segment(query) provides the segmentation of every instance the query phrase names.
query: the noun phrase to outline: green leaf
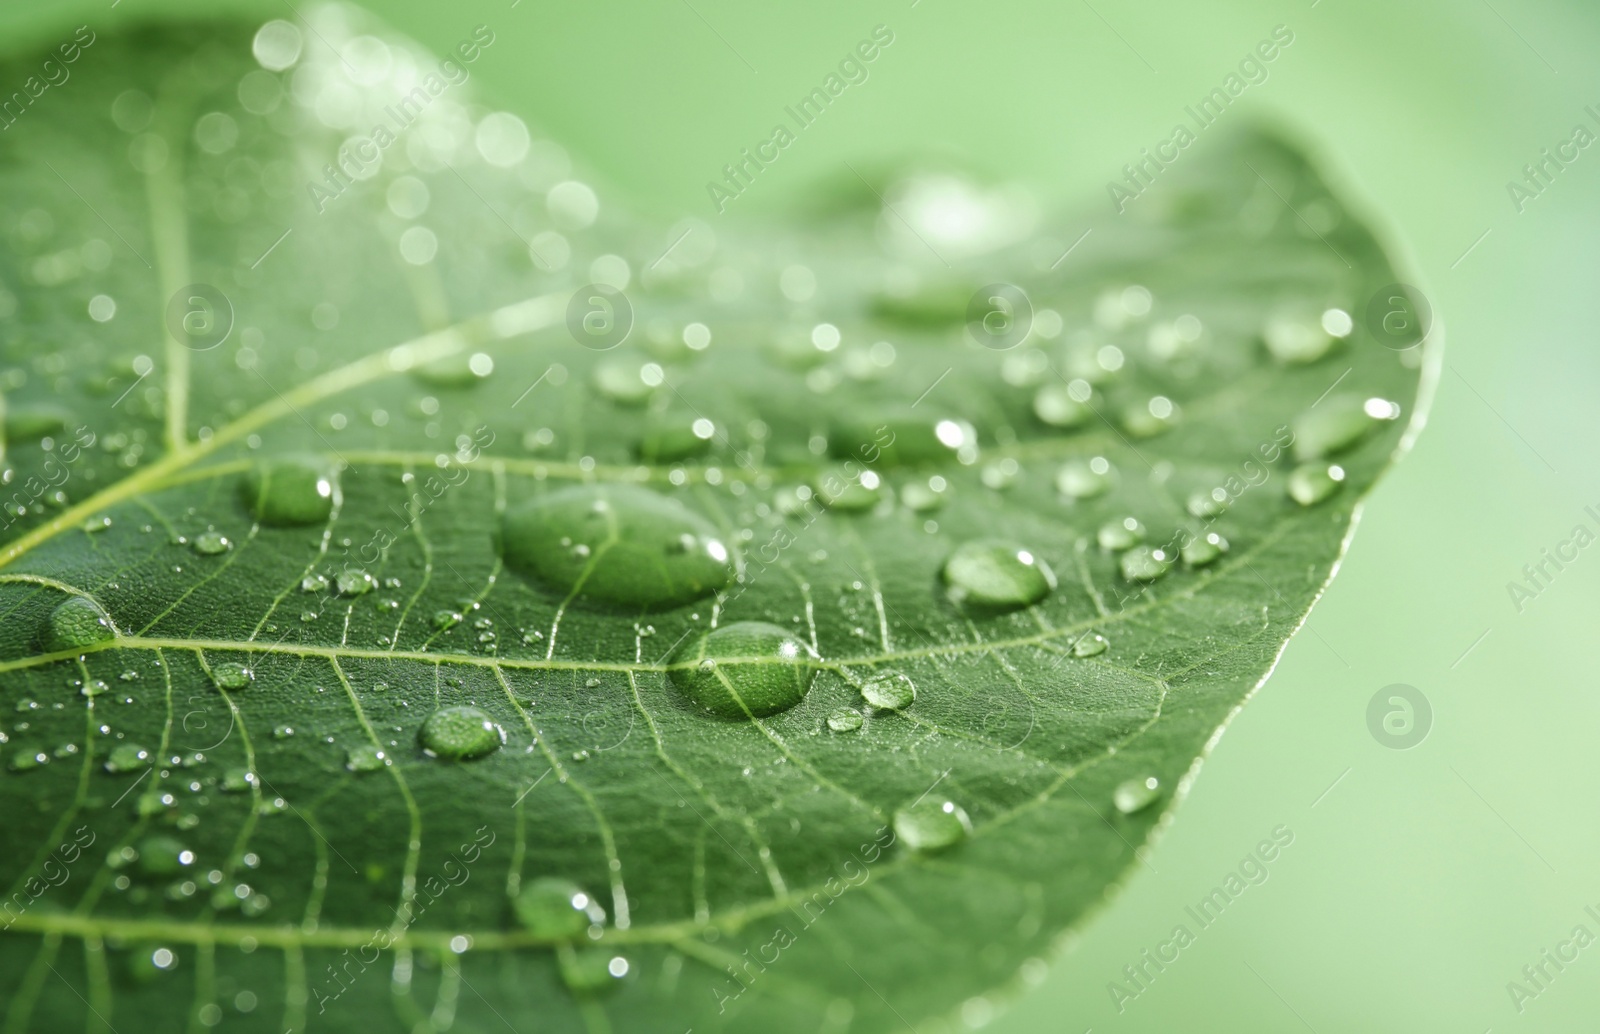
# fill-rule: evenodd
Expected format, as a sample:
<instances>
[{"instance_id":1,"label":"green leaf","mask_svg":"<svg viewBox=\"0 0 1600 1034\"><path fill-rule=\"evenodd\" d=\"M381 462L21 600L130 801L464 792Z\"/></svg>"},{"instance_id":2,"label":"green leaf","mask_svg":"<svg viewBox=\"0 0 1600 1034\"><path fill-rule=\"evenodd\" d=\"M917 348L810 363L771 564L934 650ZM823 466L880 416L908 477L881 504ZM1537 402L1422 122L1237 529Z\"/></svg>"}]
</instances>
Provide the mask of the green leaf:
<instances>
[{"instance_id":1,"label":"green leaf","mask_svg":"<svg viewBox=\"0 0 1600 1034\"><path fill-rule=\"evenodd\" d=\"M1003 992L1130 873L1229 716L1264 679L1345 549L1359 500L1415 429L1436 343L1395 351L1365 327L1369 299L1399 278L1370 232L1294 147L1267 133L1200 141L1118 214L1035 223L1009 193L942 175L889 180L806 226L746 236L706 214L667 228L622 217L571 174L565 154L449 80L495 43L485 30L447 66L350 10L295 26L171 25L94 41L7 129L0 280L7 438L0 590L3 696L0 996L7 1030L627 1030L882 1030L942 1018L970 997ZM360 140L409 119L358 169ZM0 66L0 82L24 82L41 57Z\"/></svg>"}]
</instances>

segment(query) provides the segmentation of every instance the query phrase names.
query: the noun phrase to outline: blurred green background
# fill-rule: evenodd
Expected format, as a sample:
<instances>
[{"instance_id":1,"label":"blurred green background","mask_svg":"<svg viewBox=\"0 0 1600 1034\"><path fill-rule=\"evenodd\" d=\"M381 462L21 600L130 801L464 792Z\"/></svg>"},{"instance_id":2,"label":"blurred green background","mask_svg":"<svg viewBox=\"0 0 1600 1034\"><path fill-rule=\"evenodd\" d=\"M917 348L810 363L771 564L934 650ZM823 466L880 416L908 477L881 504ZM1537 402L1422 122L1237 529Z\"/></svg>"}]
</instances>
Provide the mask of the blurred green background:
<instances>
[{"instance_id":1,"label":"blurred green background","mask_svg":"<svg viewBox=\"0 0 1600 1034\"><path fill-rule=\"evenodd\" d=\"M1202 5L1146 0L957 4L944 0L743 4L727 0L636 0L557 5L544 0L377 0L369 5L421 41L442 49L485 23L499 38L473 75L532 124L542 126L631 205L668 219L689 215L716 220L704 186L880 22L894 31L895 44L721 219L780 218L810 184L858 164L935 153L1031 186L1052 211L1107 203L1105 185L1281 23L1295 39L1224 119L1271 113L1302 129L1389 230L1450 334L1444 374L1426 434L1370 500L1345 567L1266 687L1235 720L1152 856L1111 904L988 1026L992 1031L1290 1031L1565 1032L1591 1028L1600 1010L1600 944L1585 949L1518 1012L1506 986L1582 924L1600 938L1600 881L1596 789L1600 784L1600 726L1591 649L1600 615L1600 547L1587 550L1518 614L1506 585L1580 523L1600 530L1600 482L1593 465L1600 326L1600 148L1588 148L1519 214L1505 185L1581 124L1600 134L1600 12L1590 0L1524 4L1426 0L1230 0ZM1296 833L1265 884L1249 889L1120 1015L1105 985L1155 945L1278 824ZM52 42L64 27L87 23L98 31L169 10L217 11L217 0L58 0L50 5L0 5L3 38ZM1367 701L1392 682L1413 684L1432 702L1433 728L1419 747L1386 749L1367 731ZM272 18L291 15L285 1L243 7Z\"/></svg>"}]
</instances>

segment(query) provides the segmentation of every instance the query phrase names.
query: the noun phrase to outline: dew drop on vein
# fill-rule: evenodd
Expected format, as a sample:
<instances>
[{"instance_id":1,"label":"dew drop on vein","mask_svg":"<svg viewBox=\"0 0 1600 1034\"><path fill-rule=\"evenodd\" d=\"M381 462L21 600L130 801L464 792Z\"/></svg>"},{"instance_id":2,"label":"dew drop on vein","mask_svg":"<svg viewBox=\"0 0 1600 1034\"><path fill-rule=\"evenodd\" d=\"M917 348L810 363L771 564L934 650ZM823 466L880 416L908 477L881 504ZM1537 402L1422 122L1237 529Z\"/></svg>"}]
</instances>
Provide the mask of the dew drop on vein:
<instances>
[{"instance_id":1,"label":"dew drop on vein","mask_svg":"<svg viewBox=\"0 0 1600 1034\"><path fill-rule=\"evenodd\" d=\"M816 675L818 659L810 646L785 629L763 622L736 622L721 627L681 646L671 657L669 675L674 685L698 710L720 718L766 717L792 708L804 698Z\"/></svg>"}]
</instances>

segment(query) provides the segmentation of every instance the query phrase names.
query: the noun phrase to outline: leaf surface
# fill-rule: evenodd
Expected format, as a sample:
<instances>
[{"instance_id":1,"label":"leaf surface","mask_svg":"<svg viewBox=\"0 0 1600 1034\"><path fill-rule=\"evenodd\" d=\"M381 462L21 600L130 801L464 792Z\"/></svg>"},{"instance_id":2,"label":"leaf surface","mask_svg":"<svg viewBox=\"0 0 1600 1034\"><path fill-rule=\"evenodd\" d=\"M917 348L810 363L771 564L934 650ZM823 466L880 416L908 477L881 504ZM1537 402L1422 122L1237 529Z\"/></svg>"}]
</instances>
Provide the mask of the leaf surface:
<instances>
[{"instance_id":1,"label":"leaf surface","mask_svg":"<svg viewBox=\"0 0 1600 1034\"><path fill-rule=\"evenodd\" d=\"M1389 349L1364 326L1368 299L1398 278L1376 239L1294 147L1266 133L1202 140L1119 216L1033 223L1005 192L937 175L858 182L805 225L744 236L709 217L662 228L618 214L571 172L565 152L484 103L436 59L349 9L325 9L305 28L178 24L98 40L8 128L0 182L8 201L0 268L7 471L0 591L3 704L0 995L8 1031L102 1030L839 1030L936 1029L962 1001L1006 987L1125 878L1222 725L1262 680L1332 574L1363 496L1419 423L1424 348ZM31 55L0 67L0 82L22 82L40 62ZM369 137L382 158L356 168Z\"/></svg>"}]
</instances>

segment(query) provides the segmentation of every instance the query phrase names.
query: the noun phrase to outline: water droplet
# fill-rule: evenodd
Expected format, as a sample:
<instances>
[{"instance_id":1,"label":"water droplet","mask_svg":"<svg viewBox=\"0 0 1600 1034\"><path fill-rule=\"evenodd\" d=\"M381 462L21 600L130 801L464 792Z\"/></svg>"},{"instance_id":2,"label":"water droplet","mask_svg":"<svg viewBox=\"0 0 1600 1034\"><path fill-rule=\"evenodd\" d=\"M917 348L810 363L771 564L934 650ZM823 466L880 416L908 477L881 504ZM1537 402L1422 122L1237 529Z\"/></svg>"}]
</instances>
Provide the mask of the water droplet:
<instances>
[{"instance_id":1,"label":"water droplet","mask_svg":"<svg viewBox=\"0 0 1600 1034\"><path fill-rule=\"evenodd\" d=\"M195 552L204 555L216 555L226 552L232 547L232 543L222 533L214 531L207 531L201 533L194 538L192 546Z\"/></svg>"},{"instance_id":2,"label":"water droplet","mask_svg":"<svg viewBox=\"0 0 1600 1034\"><path fill-rule=\"evenodd\" d=\"M335 490L334 477L321 462L309 458L285 458L263 461L250 470L241 481L241 492L246 506L256 519L269 526L298 526L324 522L331 512Z\"/></svg>"},{"instance_id":3,"label":"water droplet","mask_svg":"<svg viewBox=\"0 0 1600 1034\"><path fill-rule=\"evenodd\" d=\"M561 977L566 986L575 993L594 994L612 990L628 972L630 965L626 958L616 954L614 949L592 947L560 953L558 957Z\"/></svg>"},{"instance_id":4,"label":"water droplet","mask_svg":"<svg viewBox=\"0 0 1600 1034\"><path fill-rule=\"evenodd\" d=\"M863 716L857 711L851 708L840 708L828 716L827 723L830 729L835 732L848 732L860 729L863 724Z\"/></svg>"},{"instance_id":5,"label":"water droplet","mask_svg":"<svg viewBox=\"0 0 1600 1034\"><path fill-rule=\"evenodd\" d=\"M1144 541L1147 529L1136 519L1130 516L1101 525L1097 533L1097 540L1101 548L1110 551L1120 551L1128 549Z\"/></svg>"},{"instance_id":6,"label":"water droplet","mask_svg":"<svg viewBox=\"0 0 1600 1034\"><path fill-rule=\"evenodd\" d=\"M729 550L711 523L664 495L639 487L591 485L559 491L512 509L504 518L503 549L509 563L563 592L622 606L652 608L675 607L725 588L732 576Z\"/></svg>"},{"instance_id":7,"label":"water droplet","mask_svg":"<svg viewBox=\"0 0 1600 1034\"><path fill-rule=\"evenodd\" d=\"M1211 532L1201 536L1193 537L1182 546L1180 552L1184 563L1191 567L1201 567L1213 562L1229 549L1229 541L1217 533Z\"/></svg>"},{"instance_id":8,"label":"water droplet","mask_svg":"<svg viewBox=\"0 0 1600 1034\"><path fill-rule=\"evenodd\" d=\"M137 849L139 869L144 875L160 877L176 875L195 862L195 854L180 842L168 836L152 836L143 840Z\"/></svg>"},{"instance_id":9,"label":"water droplet","mask_svg":"<svg viewBox=\"0 0 1600 1034\"><path fill-rule=\"evenodd\" d=\"M802 641L778 626L760 622L738 622L723 626L680 648L673 656L670 677L678 689L700 709L721 718L765 717L791 708L803 699L816 674L816 654Z\"/></svg>"},{"instance_id":10,"label":"water droplet","mask_svg":"<svg viewBox=\"0 0 1600 1034\"><path fill-rule=\"evenodd\" d=\"M436 630L443 631L453 628L465 619L460 612L442 609L434 613L431 618L431 624Z\"/></svg>"},{"instance_id":11,"label":"water droplet","mask_svg":"<svg viewBox=\"0 0 1600 1034\"><path fill-rule=\"evenodd\" d=\"M368 572L358 569L349 569L339 573L336 577L336 585L338 593L343 596L354 596L363 595L372 591L376 586L376 581Z\"/></svg>"},{"instance_id":12,"label":"water droplet","mask_svg":"<svg viewBox=\"0 0 1600 1034\"><path fill-rule=\"evenodd\" d=\"M293 737L295 735L295 731L293 727L286 725L280 725L275 727L273 732L274 738L281 740Z\"/></svg>"},{"instance_id":13,"label":"water droplet","mask_svg":"<svg viewBox=\"0 0 1600 1034\"><path fill-rule=\"evenodd\" d=\"M1160 781L1154 776L1143 776L1124 781L1117 786L1113 793L1113 804L1119 812L1126 815L1135 813L1148 807L1160 797Z\"/></svg>"},{"instance_id":14,"label":"water droplet","mask_svg":"<svg viewBox=\"0 0 1600 1034\"><path fill-rule=\"evenodd\" d=\"M553 940L574 940L593 925L604 921L604 912L588 893L576 884L564 879L552 877L541 877L525 883L514 901L516 915L525 928L537 938Z\"/></svg>"},{"instance_id":15,"label":"water droplet","mask_svg":"<svg viewBox=\"0 0 1600 1034\"><path fill-rule=\"evenodd\" d=\"M37 441L48 436L59 435L78 421L71 411L51 403L24 403L8 406L4 418L5 438L12 444Z\"/></svg>"},{"instance_id":16,"label":"water droplet","mask_svg":"<svg viewBox=\"0 0 1600 1034\"><path fill-rule=\"evenodd\" d=\"M925 481L914 481L903 486L900 491L901 501L910 509L916 512L930 512L942 508L949 499L949 484L943 476L933 475Z\"/></svg>"},{"instance_id":17,"label":"water droplet","mask_svg":"<svg viewBox=\"0 0 1600 1034\"><path fill-rule=\"evenodd\" d=\"M961 545L947 560L943 569L944 579L955 602L995 608L1014 608L1036 603L1055 588L1056 580L1050 568L1031 551L1014 543L997 540L977 540Z\"/></svg>"},{"instance_id":18,"label":"water droplet","mask_svg":"<svg viewBox=\"0 0 1600 1034\"><path fill-rule=\"evenodd\" d=\"M247 666L234 662L221 662L211 666L211 676L216 685L225 690L239 690L248 687L253 680L254 674Z\"/></svg>"},{"instance_id":19,"label":"water droplet","mask_svg":"<svg viewBox=\"0 0 1600 1034\"><path fill-rule=\"evenodd\" d=\"M221 785L224 792L233 793L246 793L258 784L259 780L256 774L244 768L229 768L223 775Z\"/></svg>"},{"instance_id":20,"label":"water droplet","mask_svg":"<svg viewBox=\"0 0 1600 1034\"><path fill-rule=\"evenodd\" d=\"M840 513L861 513L872 509L884 498L883 483L878 474L871 470L862 470L858 476L849 477L837 471L820 474L814 482L817 499L825 506Z\"/></svg>"},{"instance_id":21,"label":"water droplet","mask_svg":"<svg viewBox=\"0 0 1600 1034\"><path fill-rule=\"evenodd\" d=\"M411 372L414 377L426 385L439 388L460 388L469 387L488 377L493 371L494 365L492 357L483 352L471 353L462 352L440 358L414 368Z\"/></svg>"},{"instance_id":22,"label":"water droplet","mask_svg":"<svg viewBox=\"0 0 1600 1034\"><path fill-rule=\"evenodd\" d=\"M1262 338L1272 356L1282 362L1302 364L1313 362L1327 354L1338 341L1323 326L1319 314L1310 312L1293 312L1274 315L1268 320L1262 331Z\"/></svg>"},{"instance_id":23,"label":"water droplet","mask_svg":"<svg viewBox=\"0 0 1600 1034\"><path fill-rule=\"evenodd\" d=\"M423 723L418 732L419 743L429 755L449 760L466 760L484 756L497 750L505 741L505 733L486 712L472 706L455 706L441 709L430 715Z\"/></svg>"},{"instance_id":24,"label":"water droplet","mask_svg":"<svg viewBox=\"0 0 1600 1034\"><path fill-rule=\"evenodd\" d=\"M1331 396L1295 419L1292 426L1294 434L1293 455L1297 462L1305 462L1335 455L1347 450L1360 442L1385 420L1394 419L1400 414L1398 405L1379 398L1367 399L1352 395Z\"/></svg>"},{"instance_id":25,"label":"water droplet","mask_svg":"<svg viewBox=\"0 0 1600 1034\"><path fill-rule=\"evenodd\" d=\"M1162 548L1141 545L1133 548L1122 554L1120 558L1120 566L1123 577L1130 581L1149 582L1161 577L1170 569L1173 559L1169 552Z\"/></svg>"},{"instance_id":26,"label":"water droplet","mask_svg":"<svg viewBox=\"0 0 1600 1034\"><path fill-rule=\"evenodd\" d=\"M1042 386L1035 395L1032 403L1035 414L1045 424L1061 429L1071 429L1081 426L1092 414L1090 407L1073 394L1067 385L1058 381Z\"/></svg>"},{"instance_id":27,"label":"water droplet","mask_svg":"<svg viewBox=\"0 0 1600 1034\"><path fill-rule=\"evenodd\" d=\"M971 424L962 419L911 415L865 418L850 417L829 428L828 449L835 458L868 463L879 469L915 464L945 462L960 454L969 453L976 447L977 435Z\"/></svg>"},{"instance_id":28,"label":"water droplet","mask_svg":"<svg viewBox=\"0 0 1600 1034\"><path fill-rule=\"evenodd\" d=\"M107 772L115 774L139 770L148 767L150 755L146 749L131 743L122 743L114 747L109 753L104 767Z\"/></svg>"},{"instance_id":29,"label":"water droplet","mask_svg":"<svg viewBox=\"0 0 1600 1034\"><path fill-rule=\"evenodd\" d=\"M58 605L51 613L42 632L43 644L48 651L77 650L86 649L114 638L116 633L110 619L98 604L86 597L74 595Z\"/></svg>"},{"instance_id":30,"label":"water droplet","mask_svg":"<svg viewBox=\"0 0 1600 1034\"><path fill-rule=\"evenodd\" d=\"M380 770L390 763L384 751L375 746L369 745L360 745L348 749L345 767L352 772L368 772Z\"/></svg>"},{"instance_id":31,"label":"water droplet","mask_svg":"<svg viewBox=\"0 0 1600 1034\"><path fill-rule=\"evenodd\" d=\"M101 680L90 680L83 685L80 690L81 695L88 697L96 697L110 690L109 684Z\"/></svg>"},{"instance_id":32,"label":"water droplet","mask_svg":"<svg viewBox=\"0 0 1600 1034\"><path fill-rule=\"evenodd\" d=\"M1091 632L1076 640L1073 645L1071 651L1073 657L1081 659L1096 656L1105 652L1109 646L1108 639L1099 633Z\"/></svg>"},{"instance_id":33,"label":"water droplet","mask_svg":"<svg viewBox=\"0 0 1600 1034\"><path fill-rule=\"evenodd\" d=\"M328 588L329 582L327 578L320 574L313 574L303 578L300 584L301 591L309 593L322 591Z\"/></svg>"},{"instance_id":34,"label":"water droplet","mask_svg":"<svg viewBox=\"0 0 1600 1034\"><path fill-rule=\"evenodd\" d=\"M1123 427L1136 438L1147 438L1159 434L1173 426L1178 420L1180 415L1179 408L1166 396L1155 396L1145 403L1128 407L1122 414Z\"/></svg>"},{"instance_id":35,"label":"water droplet","mask_svg":"<svg viewBox=\"0 0 1600 1034\"><path fill-rule=\"evenodd\" d=\"M930 795L893 813L893 828L898 840L912 851L933 852L951 847L963 841L972 831L971 822L967 814L960 806L945 798Z\"/></svg>"},{"instance_id":36,"label":"water droplet","mask_svg":"<svg viewBox=\"0 0 1600 1034\"><path fill-rule=\"evenodd\" d=\"M1057 471L1056 486L1062 494L1074 499L1091 498L1102 494L1110 488L1110 463L1102 457L1095 457L1087 461L1076 461L1065 464Z\"/></svg>"},{"instance_id":37,"label":"water droplet","mask_svg":"<svg viewBox=\"0 0 1600 1034\"><path fill-rule=\"evenodd\" d=\"M650 376L651 383L645 379L645 373L638 360L619 359L603 361L596 366L593 377L594 386L599 393L617 403L630 406L641 405L649 399L660 382L655 376Z\"/></svg>"},{"instance_id":38,"label":"water droplet","mask_svg":"<svg viewBox=\"0 0 1600 1034\"><path fill-rule=\"evenodd\" d=\"M1293 469L1287 477L1287 491L1291 498L1302 506L1312 506L1327 499L1337 491L1345 476L1344 470L1337 465L1304 464Z\"/></svg>"},{"instance_id":39,"label":"water droplet","mask_svg":"<svg viewBox=\"0 0 1600 1034\"><path fill-rule=\"evenodd\" d=\"M915 699L916 693L915 684L909 676L896 672L886 672L871 679L864 683L860 691L864 700L873 707L882 710L900 710L909 706Z\"/></svg>"},{"instance_id":40,"label":"water droplet","mask_svg":"<svg viewBox=\"0 0 1600 1034\"><path fill-rule=\"evenodd\" d=\"M1186 508L1190 514L1197 518L1205 519L1215 517L1225 512L1228 507L1230 500L1226 489L1219 487L1206 491L1196 491L1188 497Z\"/></svg>"}]
</instances>

